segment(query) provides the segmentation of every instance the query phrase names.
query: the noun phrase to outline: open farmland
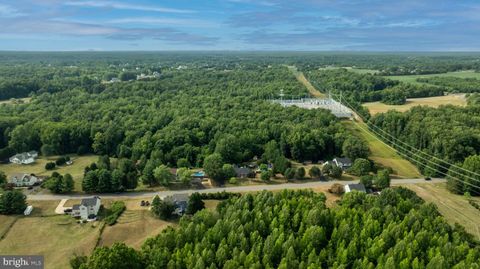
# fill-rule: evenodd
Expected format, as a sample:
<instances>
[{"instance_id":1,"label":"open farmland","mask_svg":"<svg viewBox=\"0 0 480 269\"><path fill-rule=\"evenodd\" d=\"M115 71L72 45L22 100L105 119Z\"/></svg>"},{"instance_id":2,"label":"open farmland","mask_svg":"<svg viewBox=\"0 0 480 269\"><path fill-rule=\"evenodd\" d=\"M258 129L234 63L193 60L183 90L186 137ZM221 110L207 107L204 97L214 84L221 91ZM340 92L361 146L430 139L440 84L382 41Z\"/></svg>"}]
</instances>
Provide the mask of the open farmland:
<instances>
[{"instance_id":1,"label":"open farmland","mask_svg":"<svg viewBox=\"0 0 480 269\"><path fill-rule=\"evenodd\" d=\"M401 105L389 105L379 102L370 102L362 104L370 111L368 112L373 115L386 112L390 110L396 110L394 111L404 112L416 106L421 106L438 107L442 105L447 105L466 106L467 102L464 94L450 94L452 95L440 96L436 97L418 98L409 98L405 104Z\"/></svg>"},{"instance_id":2,"label":"open farmland","mask_svg":"<svg viewBox=\"0 0 480 269\"><path fill-rule=\"evenodd\" d=\"M480 79L480 73L472 70L467 70L469 71L461 71L442 73L437 74L419 75L411 75L389 76L384 76L385 78L416 84L422 84L424 83L420 82L415 81L419 78L438 77L447 77L468 78L473 78Z\"/></svg>"}]
</instances>

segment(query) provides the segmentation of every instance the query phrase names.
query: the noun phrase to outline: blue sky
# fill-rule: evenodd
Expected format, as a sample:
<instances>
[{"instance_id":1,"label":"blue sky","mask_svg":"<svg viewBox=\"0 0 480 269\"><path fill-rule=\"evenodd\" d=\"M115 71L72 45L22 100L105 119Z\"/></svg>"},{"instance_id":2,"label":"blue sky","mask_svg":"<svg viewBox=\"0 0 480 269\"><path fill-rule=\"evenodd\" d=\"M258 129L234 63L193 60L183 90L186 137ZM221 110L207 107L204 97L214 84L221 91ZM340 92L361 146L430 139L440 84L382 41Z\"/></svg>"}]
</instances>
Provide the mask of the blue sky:
<instances>
[{"instance_id":1,"label":"blue sky","mask_svg":"<svg viewBox=\"0 0 480 269\"><path fill-rule=\"evenodd\" d=\"M333 50L358 51L480 51L480 0L264 0L207 0L203 1L167 0L157 1L141 0L137 1L129 0L0 0L0 50L201 50L298 50L329 51Z\"/></svg>"}]
</instances>

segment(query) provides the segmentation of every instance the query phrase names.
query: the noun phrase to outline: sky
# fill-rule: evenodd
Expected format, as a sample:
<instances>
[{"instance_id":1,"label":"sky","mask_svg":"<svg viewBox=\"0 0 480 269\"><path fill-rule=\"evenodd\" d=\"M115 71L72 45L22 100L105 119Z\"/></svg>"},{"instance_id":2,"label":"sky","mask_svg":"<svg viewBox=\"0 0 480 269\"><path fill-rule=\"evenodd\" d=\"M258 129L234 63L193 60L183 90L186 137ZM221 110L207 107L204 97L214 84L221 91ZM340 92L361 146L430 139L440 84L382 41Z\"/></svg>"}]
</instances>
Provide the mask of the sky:
<instances>
[{"instance_id":1,"label":"sky","mask_svg":"<svg viewBox=\"0 0 480 269\"><path fill-rule=\"evenodd\" d=\"M100 51L137 50L161 51L168 50L242 50L307 51L480 51L480 0L246 0L164 0L160 1L146 0L0 0L0 50L59 51L73 51L96 50Z\"/></svg>"}]
</instances>

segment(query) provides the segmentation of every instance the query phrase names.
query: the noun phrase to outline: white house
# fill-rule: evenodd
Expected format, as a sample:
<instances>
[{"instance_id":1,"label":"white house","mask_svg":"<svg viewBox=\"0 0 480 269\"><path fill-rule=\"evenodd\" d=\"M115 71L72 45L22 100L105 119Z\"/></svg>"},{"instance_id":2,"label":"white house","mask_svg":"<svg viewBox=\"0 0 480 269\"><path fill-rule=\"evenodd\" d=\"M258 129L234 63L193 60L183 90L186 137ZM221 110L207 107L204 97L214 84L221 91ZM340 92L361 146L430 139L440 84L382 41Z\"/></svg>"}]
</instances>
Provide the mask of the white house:
<instances>
[{"instance_id":1,"label":"white house","mask_svg":"<svg viewBox=\"0 0 480 269\"><path fill-rule=\"evenodd\" d=\"M351 167L352 166L352 162L351 159L347 158L334 158L332 162L337 166L341 168L343 170L345 170Z\"/></svg>"},{"instance_id":2,"label":"white house","mask_svg":"<svg viewBox=\"0 0 480 269\"><path fill-rule=\"evenodd\" d=\"M82 199L81 203L79 204L73 205L72 210L72 216L76 217L80 217L82 220L95 219L97 215L101 205L101 198L97 196L94 196L94 197Z\"/></svg>"},{"instance_id":3,"label":"white house","mask_svg":"<svg viewBox=\"0 0 480 269\"><path fill-rule=\"evenodd\" d=\"M344 190L346 194L347 193L354 191L357 191L366 193L366 189L364 185L361 183L357 184L348 184L344 186Z\"/></svg>"},{"instance_id":4,"label":"white house","mask_svg":"<svg viewBox=\"0 0 480 269\"><path fill-rule=\"evenodd\" d=\"M10 183L14 184L17 187L27 187L35 185L36 183L40 183L41 181L39 178L32 174L25 174L20 173L16 174L13 174L9 182Z\"/></svg>"},{"instance_id":5,"label":"white house","mask_svg":"<svg viewBox=\"0 0 480 269\"><path fill-rule=\"evenodd\" d=\"M38 152L34 151L29 151L31 152L25 152L17 154L9 158L9 160L11 163L22 164L29 164L33 163L38 156Z\"/></svg>"}]
</instances>

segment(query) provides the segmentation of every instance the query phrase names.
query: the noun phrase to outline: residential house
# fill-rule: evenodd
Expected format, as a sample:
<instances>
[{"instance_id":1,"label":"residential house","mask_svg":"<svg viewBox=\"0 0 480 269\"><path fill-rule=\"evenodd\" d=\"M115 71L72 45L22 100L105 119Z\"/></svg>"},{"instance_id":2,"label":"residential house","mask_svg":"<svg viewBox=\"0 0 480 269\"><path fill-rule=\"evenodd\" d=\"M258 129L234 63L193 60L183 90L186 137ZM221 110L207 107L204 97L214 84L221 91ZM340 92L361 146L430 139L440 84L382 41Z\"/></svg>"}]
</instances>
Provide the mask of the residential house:
<instances>
[{"instance_id":1,"label":"residential house","mask_svg":"<svg viewBox=\"0 0 480 269\"><path fill-rule=\"evenodd\" d=\"M341 168L342 170L346 170L350 168L352 166L352 162L351 159L347 158L334 158L332 162L337 166Z\"/></svg>"},{"instance_id":2,"label":"residential house","mask_svg":"<svg viewBox=\"0 0 480 269\"><path fill-rule=\"evenodd\" d=\"M95 219L100 209L101 203L101 198L97 196L94 196L94 197L82 199L80 204L73 205L72 210L72 216L76 217L80 217L82 220Z\"/></svg>"},{"instance_id":3,"label":"residential house","mask_svg":"<svg viewBox=\"0 0 480 269\"><path fill-rule=\"evenodd\" d=\"M236 175L237 178L246 178L253 177L254 173L250 168L244 167L240 167L234 166L234 168Z\"/></svg>"},{"instance_id":4,"label":"residential house","mask_svg":"<svg viewBox=\"0 0 480 269\"><path fill-rule=\"evenodd\" d=\"M38 152L36 151L31 151L29 152L25 152L17 154L9 158L9 160L11 163L22 164L29 164L33 163L38 156Z\"/></svg>"},{"instance_id":5,"label":"residential house","mask_svg":"<svg viewBox=\"0 0 480 269\"><path fill-rule=\"evenodd\" d=\"M175 208L174 214L176 214L180 216L184 214L187 208L189 197L190 196L186 193L182 193L178 194L174 194L166 197L162 200L170 202L174 204Z\"/></svg>"},{"instance_id":6,"label":"residential house","mask_svg":"<svg viewBox=\"0 0 480 269\"><path fill-rule=\"evenodd\" d=\"M350 193L348 192L356 191L366 193L366 189L364 185L361 183L357 184L348 184L344 186L344 189L345 193Z\"/></svg>"},{"instance_id":7,"label":"residential house","mask_svg":"<svg viewBox=\"0 0 480 269\"><path fill-rule=\"evenodd\" d=\"M13 184L17 187L27 187L32 186L36 184L41 182L41 180L33 174L16 173L18 174L13 174L8 182Z\"/></svg>"}]
</instances>

